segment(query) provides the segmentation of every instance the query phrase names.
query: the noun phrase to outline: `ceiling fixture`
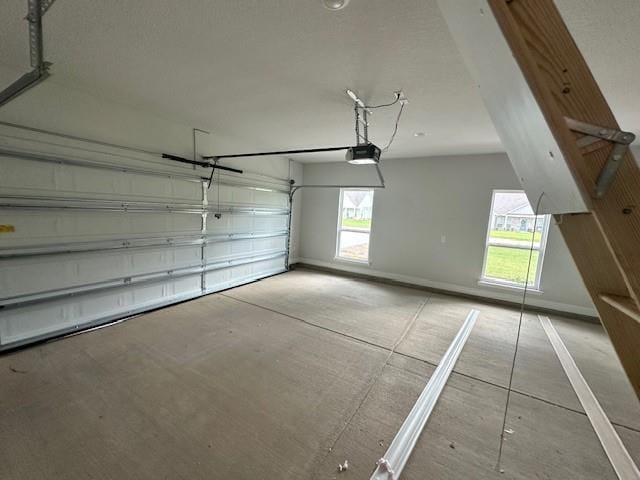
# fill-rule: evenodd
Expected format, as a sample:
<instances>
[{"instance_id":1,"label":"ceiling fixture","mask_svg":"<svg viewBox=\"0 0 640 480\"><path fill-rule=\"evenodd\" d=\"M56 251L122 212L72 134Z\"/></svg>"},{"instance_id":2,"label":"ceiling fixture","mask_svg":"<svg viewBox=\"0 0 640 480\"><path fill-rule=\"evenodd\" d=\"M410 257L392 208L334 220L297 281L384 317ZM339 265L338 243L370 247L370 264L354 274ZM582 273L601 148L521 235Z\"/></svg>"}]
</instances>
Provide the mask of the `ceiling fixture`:
<instances>
[{"instance_id":1,"label":"ceiling fixture","mask_svg":"<svg viewBox=\"0 0 640 480\"><path fill-rule=\"evenodd\" d=\"M348 148L345 158L348 163L361 165L364 164L378 164L379 162L381 153L387 151L393 142L397 133L400 119L404 106L409 102L402 89L394 92L394 100L389 103L377 105L366 105L364 101L351 89L346 89L346 93L354 103L356 146ZM368 134L369 124L369 116L374 114L372 109L384 108L392 106L399 103L400 107L393 132L387 145L381 149L369 141Z\"/></svg>"},{"instance_id":2,"label":"ceiling fixture","mask_svg":"<svg viewBox=\"0 0 640 480\"><path fill-rule=\"evenodd\" d=\"M378 164L379 162L381 151L377 146L371 143L354 146L347 149L346 158L348 163L357 165L372 164Z\"/></svg>"},{"instance_id":3,"label":"ceiling fixture","mask_svg":"<svg viewBox=\"0 0 640 480\"><path fill-rule=\"evenodd\" d=\"M327 147L274 151L243 153L239 154L217 155L202 156L203 162L189 160L174 156L165 154L164 157L183 162L213 168L211 169L238 171L229 167L220 166L217 162L221 159L278 155L289 155L328 152L346 150L345 160L350 164L361 165L374 165L380 178L380 188L384 188L384 181L379 170L379 165L381 154L389 149L396 135L400 118L404 107L409 102L402 90L394 91L394 100L389 103L377 105L367 105L353 90L347 89L346 93L354 103L356 146ZM369 116L373 114L373 109L389 107L400 103L400 107L393 132L386 146L382 149L370 142L368 137L369 123Z\"/></svg>"},{"instance_id":4,"label":"ceiling fixture","mask_svg":"<svg viewBox=\"0 0 640 480\"><path fill-rule=\"evenodd\" d=\"M416 132L415 134L414 132L414 137L422 137L426 136L426 133L424 132Z\"/></svg>"},{"instance_id":5,"label":"ceiling fixture","mask_svg":"<svg viewBox=\"0 0 640 480\"><path fill-rule=\"evenodd\" d=\"M323 5L329 10L335 11L340 10L346 7L348 4L350 0L323 0Z\"/></svg>"},{"instance_id":6,"label":"ceiling fixture","mask_svg":"<svg viewBox=\"0 0 640 480\"><path fill-rule=\"evenodd\" d=\"M201 157L203 161L191 160L164 153L162 157L185 163L212 168L212 172L209 182L210 186L213 179L213 172L217 170L218 175L222 169L242 174L242 170L224 166L218 164L218 160L225 159L247 157L259 157L263 156L305 154L347 150L345 158L348 163L358 165L374 165L378 176L379 184L375 185L313 184L309 185L297 185L291 180L289 198L291 203L296 191L304 187L311 188L385 188L385 182L379 165L381 153L387 150L393 141L398 130L398 125L403 108L409 102L402 90L394 91L394 100L389 103L377 105L366 105L353 90L347 89L346 93L354 103L356 146L325 147L275 151L269 151L222 155L207 155ZM396 104L400 104L399 112L397 116L393 133L386 147L382 149L370 142L368 138L369 116L373 114L373 109L389 107ZM345 6L349 0L329 2L325 0L325 5L332 5L341 4L341 8Z\"/></svg>"}]
</instances>

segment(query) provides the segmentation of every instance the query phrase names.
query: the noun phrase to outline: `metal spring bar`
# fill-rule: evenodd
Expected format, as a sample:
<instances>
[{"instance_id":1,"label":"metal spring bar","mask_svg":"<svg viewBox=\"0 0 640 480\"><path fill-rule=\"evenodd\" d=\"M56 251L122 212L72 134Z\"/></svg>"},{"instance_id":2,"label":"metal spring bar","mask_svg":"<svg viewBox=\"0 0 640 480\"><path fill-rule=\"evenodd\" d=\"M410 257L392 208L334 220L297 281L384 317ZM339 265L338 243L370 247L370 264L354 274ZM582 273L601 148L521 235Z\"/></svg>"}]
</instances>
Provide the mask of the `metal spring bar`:
<instances>
[{"instance_id":1,"label":"metal spring bar","mask_svg":"<svg viewBox=\"0 0 640 480\"><path fill-rule=\"evenodd\" d=\"M217 164L218 160L216 159L212 162L200 162L196 160L192 160L181 157L174 155L163 153L162 158L170 159L178 162L201 166L207 168L212 168L211 174L208 181L208 188L210 188L213 178L214 172L217 170L223 170L237 173L242 174L243 170L230 167L223 166Z\"/></svg>"}]
</instances>

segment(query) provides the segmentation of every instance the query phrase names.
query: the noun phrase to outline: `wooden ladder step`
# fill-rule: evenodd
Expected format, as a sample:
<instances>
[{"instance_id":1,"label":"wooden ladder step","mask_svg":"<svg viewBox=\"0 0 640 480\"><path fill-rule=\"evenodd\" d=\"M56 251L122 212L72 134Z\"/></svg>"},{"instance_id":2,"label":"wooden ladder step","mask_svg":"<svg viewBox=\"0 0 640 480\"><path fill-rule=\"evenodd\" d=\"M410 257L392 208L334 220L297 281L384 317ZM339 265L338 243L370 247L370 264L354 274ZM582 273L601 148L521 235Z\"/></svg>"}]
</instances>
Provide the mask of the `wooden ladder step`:
<instances>
[{"instance_id":1,"label":"wooden ladder step","mask_svg":"<svg viewBox=\"0 0 640 480\"><path fill-rule=\"evenodd\" d=\"M640 323L640 310L632 298L617 295L609 294L599 294L599 298L611 306L635 320L636 322Z\"/></svg>"}]
</instances>

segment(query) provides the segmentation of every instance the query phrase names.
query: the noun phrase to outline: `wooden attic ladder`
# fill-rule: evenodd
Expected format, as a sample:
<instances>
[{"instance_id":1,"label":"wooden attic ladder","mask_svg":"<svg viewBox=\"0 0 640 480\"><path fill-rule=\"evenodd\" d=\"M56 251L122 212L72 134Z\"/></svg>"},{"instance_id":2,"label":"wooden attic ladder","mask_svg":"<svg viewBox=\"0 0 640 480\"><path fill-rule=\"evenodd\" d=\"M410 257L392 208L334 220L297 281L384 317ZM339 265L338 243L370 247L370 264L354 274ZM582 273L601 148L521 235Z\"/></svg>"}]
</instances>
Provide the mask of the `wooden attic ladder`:
<instances>
[{"instance_id":1,"label":"wooden attic ladder","mask_svg":"<svg viewBox=\"0 0 640 480\"><path fill-rule=\"evenodd\" d=\"M459 0L465 5L447 0L440 0L441 9L464 56L464 36L469 49L470 38L463 29L482 28L489 33L488 27L478 27L479 17L470 17L464 9L472 9L484 15L492 13L500 32L524 78L575 182L571 187L580 189L588 207L581 213L555 214L556 221L626 373L636 393L640 397L640 170L628 146L634 136L622 131L552 0ZM510 129L495 125L503 141L512 133ZM536 156L534 167L543 169L548 158ZM511 106L512 110L527 115L526 108L519 105ZM470 60L476 64L488 61L485 57ZM524 181L524 186L531 201L532 195ZM491 114L491 107L485 94L484 99ZM477 78L482 92L482 79Z\"/></svg>"}]
</instances>

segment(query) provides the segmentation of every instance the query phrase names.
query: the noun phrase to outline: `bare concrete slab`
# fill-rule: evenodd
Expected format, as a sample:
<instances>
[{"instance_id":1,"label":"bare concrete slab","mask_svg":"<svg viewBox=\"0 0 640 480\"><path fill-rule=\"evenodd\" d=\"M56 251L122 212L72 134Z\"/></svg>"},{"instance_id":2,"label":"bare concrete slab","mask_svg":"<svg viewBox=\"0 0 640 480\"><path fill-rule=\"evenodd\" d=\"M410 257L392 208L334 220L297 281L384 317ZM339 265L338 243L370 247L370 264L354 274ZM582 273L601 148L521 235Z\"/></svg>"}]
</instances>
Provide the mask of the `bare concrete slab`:
<instances>
[{"instance_id":1,"label":"bare concrete slab","mask_svg":"<svg viewBox=\"0 0 640 480\"><path fill-rule=\"evenodd\" d=\"M174 478L203 479L308 478L318 455L326 450L355 410L389 353L384 350L218 295L146 315L120 325L1 357L0 362L3 385L8 378L13 386L0 392L1 403L12 407L0 413L0 435L4 444L0 452L0 479L57 478ZM120 343L138 351L126 355Z\"/></svg>"},{"instance_id":2,"label":"bare concrete slab","mask_svg":"<svg viewBox=\"0 0 640 480\"><path fill-rule=\"evenodd\" d=\"M536 315L527 314L523 320L517 358L514 371L513 384L513 389L583 413L582 407L567 377L553 348Z\"/></svg>"},{"instance_id":3,"label":"bare concrete slab","mask_svg":"<svg viewBox=\"0 0 640 480\"><path fill-rule=\"evenodd\" d=\"M510 309L442 295L434 294L419 316L412 328L398 347L396 351L437 365L471 309L478 309L480 314L454 369L456 371L501 386L507 386L511 369L516 340L519 312Z\"/></svg>"},{"instance_id":4,"label":"bare concrete slab","mask_svg":"<svg viewBox=\"0 0 640 480\"><path fill-rule=\"evenodd\" d=\"M419 310L430 294L416 289L388 285L315 271L300 269L262 281L240 287L224 293L230 296L300 318L312 323L374 343L388 348L392 347L403 331L406 325Z\"/></svg>"},{"instance_id":5,"label":"bare concrete slab","mask_svg":"<svg viewBox=\"0 0 640 480\"><path fill-rule=\"evenodd\" d=\"M554 316L551 319L571 355L611 421L633 428L640 431L640 403L629 382L610 342L601 325L587 323Z\"/></svg>"},{"instance_id":6,"label":"bare concrete slab","mask_svg":"<svg viewBox=\"0 0 640 480\"><path fill-rule=\"evenodd\" d=\"M627 427L615 426L617 432L622 441L631 457L636 464L636 465L640 465L640 432L632 430Z\"/></svg>"},{"instance_id":7,"label":"bare concrete slab","mask_svg":"<svg viewBox=\"0 0 640 480\"><path fill-rule=\"evenodd\" d=\"M495 468L519 313L512 309L434 294L418 317L417 312L430 295L422 291L313 272L297 271L144 315L118 325L0 357L0 479L62 478L67 479L246 479L367 478L384 452L471 308L480 309L480 316L439 403L404 473L407 479L574 478L611 478L612 471L535 316L525 318L515 373L513 401L507 426L515 431L507 437L502 475ZM603 332L592 325L552 320L610 417L620 424L616 428L634 458L640 458L640 434L633 429L640 417L624 387L622 372ZM409 324L413 325L394 355L389 350ZM337 476L336 465L348 458L351 469Z\"/></svg>"},{"instance_id":8,"label":"bare concrete slab","mask_svg":"<svg viewBox=\"0 0 640 480\"><path fill-rule=\"evenodd\" d=\"M640 431L640 404L631 387L618 360L611 344L601 326L576 320L554 316L551 319L581 372L611 421ZM523 323L513 384L515 390L582 412L584 412L536 315L527 315Z\"/></svg>"},{"instance_id":9,"label":"bare concrete slab","mask_svg":"<svg viewBox=\"0 0 640 480\"><path fill-rule=\"evenodd\" d=\"M567 479L571 478L600 480L607 479L616 480L617 476L610 464L602 447L586 416L514 392L511 398L507 427L514 432L506 436L501 466L505 471L505 478L524 479L538 478L551 479ZM629 444L637 445L640 434L628 430L624 432Z\"/></svg>"},{"instance_id":10,"label":"bare concrete slab","mask_svg":"<svg viewBox=\"0 0 640 480\"><path fill-rule=\"evenodd\" d=\"M612 479L617 478L586 416L516 393L512 393L506 428L508 432L499 469L497 465L500 432L506 397L506 390L454 373L450 379L403 473L403 479L457 479L461 478L488 479L506 478L511 479ZM376 458L382 456L433 371L432 367L396 354L328 457L325 468L316 478L329 478L338 463L348 459L354 478L369 478ZM618 431L636 462L640 452L640 433L618 426Z\"/></svg>"}]
</instances>

